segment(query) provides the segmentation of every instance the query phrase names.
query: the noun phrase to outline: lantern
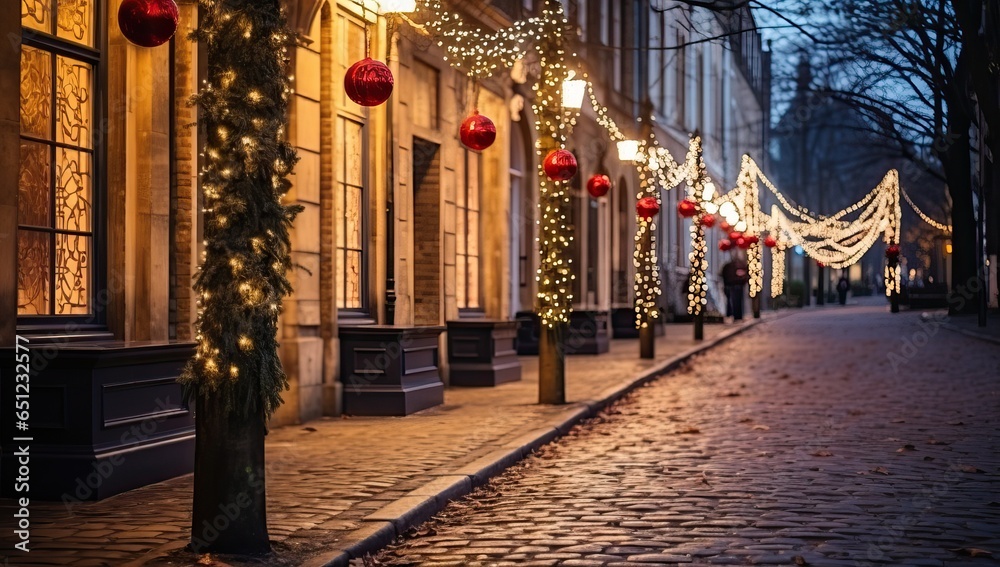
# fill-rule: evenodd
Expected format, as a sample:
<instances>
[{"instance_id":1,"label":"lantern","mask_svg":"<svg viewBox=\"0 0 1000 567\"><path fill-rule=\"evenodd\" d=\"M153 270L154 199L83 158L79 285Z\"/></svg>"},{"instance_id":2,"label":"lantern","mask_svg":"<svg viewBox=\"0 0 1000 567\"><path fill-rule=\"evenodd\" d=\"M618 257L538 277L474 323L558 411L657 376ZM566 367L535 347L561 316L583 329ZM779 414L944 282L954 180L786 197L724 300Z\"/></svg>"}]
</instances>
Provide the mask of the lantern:
<instances>
[{"instance_id":1,"label":"lantern","mask_svg":"<svg viewBox=\"0 0 1000 567\"><path fill-rule=\"evenodd\" d=\"M495 141L497 134L496 126L491 119L476 112L464 120L460 128L460 138L462 143L468 148L477 151L481 151L490 147Z\"/></svg>"},{"instance_id":2,"label":"lantern","mask_svg":"<svg viewBox=\"0 0 1000 567\"><path fill-rule=\"evenodd\" d=\"M120 6L118 13L119 26L124 37L134 44L148 48L160 46L168 41L174 34L178 28L179 12L178 7L174 0L124 0Z\"/></svg>"},{"instance_id":3,"label":"lantern","mask_svg":"<svg viewBox=\"0 0 1000 567\"><path fill-rule=\"evenodd\" d=\"M592 197L597 198L603 197L609 192L612 187L612 183L610 179L607 175L599 174L595 174L587 181L587 188L588 192Z\"/></svg>"},{"instance_id":4,"label":"lantern","mask_svg":"<svg viewBox=\"0 0 1000 567\"><path fill-rule=\"evenodd\" d=\"M654 217L660 210L660 205L655 197L647 196L638 200L636 207L637 215L644 220L648 221Z\"/></svg>"},{"instance_id":5,"label":"lantern","mask_svg":"<svg viewBox=\"0 0 1000 567\"><path fill-rule=\"evenodd\" d=\"M575 176L578 166L576 158L569 150L562 149L552 151L548 154L544 161L543 167L546 174L552 181L566 181Z\"/></svg>"},{"instance_id":6,"label":"lantern","mask_svg":"<svg viewBox=\"0 0 1000 567\"><path fill-rule=\"evenodd\" d=\"M349 68L345 76L344 85L347 96L357 104L368 107L377 106L385 102L392 95L394 80L391 70L383 63L369 57L357 62Z\"/></svg>"}]
</instances>

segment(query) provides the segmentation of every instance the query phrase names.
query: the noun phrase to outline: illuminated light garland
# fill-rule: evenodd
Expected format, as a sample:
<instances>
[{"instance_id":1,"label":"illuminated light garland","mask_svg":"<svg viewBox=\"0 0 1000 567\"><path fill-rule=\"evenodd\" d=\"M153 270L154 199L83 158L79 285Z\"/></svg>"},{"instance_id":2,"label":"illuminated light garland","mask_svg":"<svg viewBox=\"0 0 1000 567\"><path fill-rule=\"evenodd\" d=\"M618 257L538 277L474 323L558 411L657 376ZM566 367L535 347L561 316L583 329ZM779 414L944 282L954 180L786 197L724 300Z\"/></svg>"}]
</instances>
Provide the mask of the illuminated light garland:
<instances>
[{"instance_id":1,"label":"illuminated light garland","mask_svg":"<svg viewBox=\"0 0 1000 567\"><path fill-rule=\"evenodd\" d=\"M905 200L917 215L925 222L940 231L950 234L952 233L953 227L952 226L937 222L923 212L912 200L904 189L900 186L900 190Z\"/></svg>"},{"instance_id":2,"label":"illuminated light garland","mask_svg":"<svg viewBox=\"0 0 1000 567\"><path fill-rule=\"evenodd\" d=\"M783 294L784 288L786 254L784 246L780 244L771 250L772 260L771 289L771 293L772 297L777 297Z\"/></svg>"},{"instance_id":3,"label":"illuminated light garland","mask_svg":"<svg viewBox=\"0 0 1000 567\"><path fill-rule=\"evenodd\" d=\"M691 251L689 255L690 267L688 279L688 313L693 316L701 314L707 305L708 291L708 285L707 272L709 267L707 257L707 245L705 237L705 227L699 222L691 222L690 230L691 240ZM711 183L703 157L702 141L700 136L696 135L691 138L689 153L693 158L689 173L687 189L688 198L701 203L702 197L706 195L705 188Z\"/></svg>"}]
</instances>

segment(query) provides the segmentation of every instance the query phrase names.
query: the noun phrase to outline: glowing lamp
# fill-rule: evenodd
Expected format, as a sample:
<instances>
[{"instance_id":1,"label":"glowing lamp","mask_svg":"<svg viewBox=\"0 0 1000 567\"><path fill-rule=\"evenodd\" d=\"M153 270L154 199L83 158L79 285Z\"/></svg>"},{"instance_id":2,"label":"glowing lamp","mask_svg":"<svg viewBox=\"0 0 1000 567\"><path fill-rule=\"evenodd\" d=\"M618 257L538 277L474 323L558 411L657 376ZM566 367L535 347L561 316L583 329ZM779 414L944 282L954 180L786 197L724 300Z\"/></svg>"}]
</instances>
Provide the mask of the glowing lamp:
<instances>
[{"instance_id":1,"label":"glowing lamp","mask_svg":"<svg viewBox=\"0 0 1000 567\"><path fill-rule=\"evenodd\" d=\"M571 71L567 78L562 84L562 106L566 109L573 109L578 110L582 108L587 85L587 81L582 79L574 79L575 75L575 71Z\"/></svg>"},{"instance_id":2,"label":"glowing lamp","mask_svg":"<svg viewBox=\"0 0 1000 567\"><path fill-rule=\"evenodd\" d=\"M629 162L633 162L637 160L639 156L639 142L636 140L626 140L617 142L618 153L620 161Z\"/></svg>"}]
</instances>

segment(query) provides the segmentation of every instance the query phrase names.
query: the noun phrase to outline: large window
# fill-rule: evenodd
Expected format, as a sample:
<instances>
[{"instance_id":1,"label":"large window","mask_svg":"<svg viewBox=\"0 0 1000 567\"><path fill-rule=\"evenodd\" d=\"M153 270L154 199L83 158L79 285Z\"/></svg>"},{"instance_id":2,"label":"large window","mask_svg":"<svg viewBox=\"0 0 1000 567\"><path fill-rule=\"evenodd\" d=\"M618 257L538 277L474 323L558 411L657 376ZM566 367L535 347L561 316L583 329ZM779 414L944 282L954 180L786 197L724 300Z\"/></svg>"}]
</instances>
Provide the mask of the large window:
<instances>
[{"instance_id":1,"label":"large window","mask_svg":"<svg viewBox=\"0 0 1000 567\"><path fill-rule=\"evenodd\" d=\"M368 163L367 148L367 111L348 99L335 85L334 92L340 93L338 105L333 121L333 157L334 183L333 187L335 247L334 253L336 297L339 316L355 316L368 314L368 275L367 271L368 201L366 168ZM333 37L337 38L334 53L338 67L334 75L341 76L352 63L364 57L365 35L364 21L342 10L337 15Z\"/></svg>"},{"instance_id":2,"label":"large window","mask_svg":"<svg viewBox=\"0 0 1000 567\"><path fill-rule=\"evenodd\" d=\"M456 205L457 215L456 285L457 303L460 310L480 310L482 293L480 280L481 268L480 244L481 240L480 225L480 154L464 149L465 172L464 183L458 188Z\"/></svg>"},{"instance_id":3,"label":"large window","mask_svg":"<svg viewBox=\"0 0 1000 567\"><path fill-rule=\"evenodd\" d=\"M96 171L98 158L93 129L98 109L96 83L101 56L96 25L99 15L94 0L60 0L56 10L51 0L21 0L22 28L20 102L20 154L18 208L18 315L23 316L85 316L93 312L95 236Z\"/></svg>"}]
</instances>

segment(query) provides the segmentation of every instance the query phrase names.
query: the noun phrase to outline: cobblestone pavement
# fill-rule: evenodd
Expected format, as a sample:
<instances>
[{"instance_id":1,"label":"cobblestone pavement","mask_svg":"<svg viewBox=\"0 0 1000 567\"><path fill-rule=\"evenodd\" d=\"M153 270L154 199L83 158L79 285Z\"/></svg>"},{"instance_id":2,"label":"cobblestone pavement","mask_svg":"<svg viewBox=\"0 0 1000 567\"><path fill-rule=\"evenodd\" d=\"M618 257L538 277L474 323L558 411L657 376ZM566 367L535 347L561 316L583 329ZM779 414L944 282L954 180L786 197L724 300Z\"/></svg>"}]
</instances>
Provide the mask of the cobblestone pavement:
<instances>
[{"instance_id":1,"label":"cobblestone pavement","mask_svg":"<svg viewBox=\"0 0 1000 567\"><path fill-rule=\"evenodd\" d=\"M778 565L848 566L862 565L984 567L1000 564L1000 348L920 321L919 313L887 314L885 307L834 307L810 311L766 323L699 357L684 368L645 387L465 499L455 503L376 558L354 564L455 566Z\"/></svg>"},{"instance_id":2,"label":"cobblestone pavement","mask_svg":"<svg viewBox=\"0 0 1000 567\"><path fill-rule=\"evenodd\" d=\"M658 360L639 360L636 340L612 341L612 352L598 357L576 356L568 358L567 381L568 406L557 407L537 405L537 357L524 357L524 380L495 388L447 389L444 405L404 418L328 418L297 426L274 429L267 440L268 525L278 554L263 561L266 566L300 564L302 559L328 549L337 549L354 531L365 529L371 515L416 490L430 487L525 435L561 421L613 387L623 385L668 359L695 347L690 325L672 325L657 346ZM14 502L0 499L0 566L8 554L10 566L67 565L82 567L158 564L192 565L191 555L177 552L189 542L192 479L189 475L94 502L72 504L31 502L32 551L28 556L12 551ZM706 326L707 339L732 329L731 324Z\"/></svg>"}]
</instances>

